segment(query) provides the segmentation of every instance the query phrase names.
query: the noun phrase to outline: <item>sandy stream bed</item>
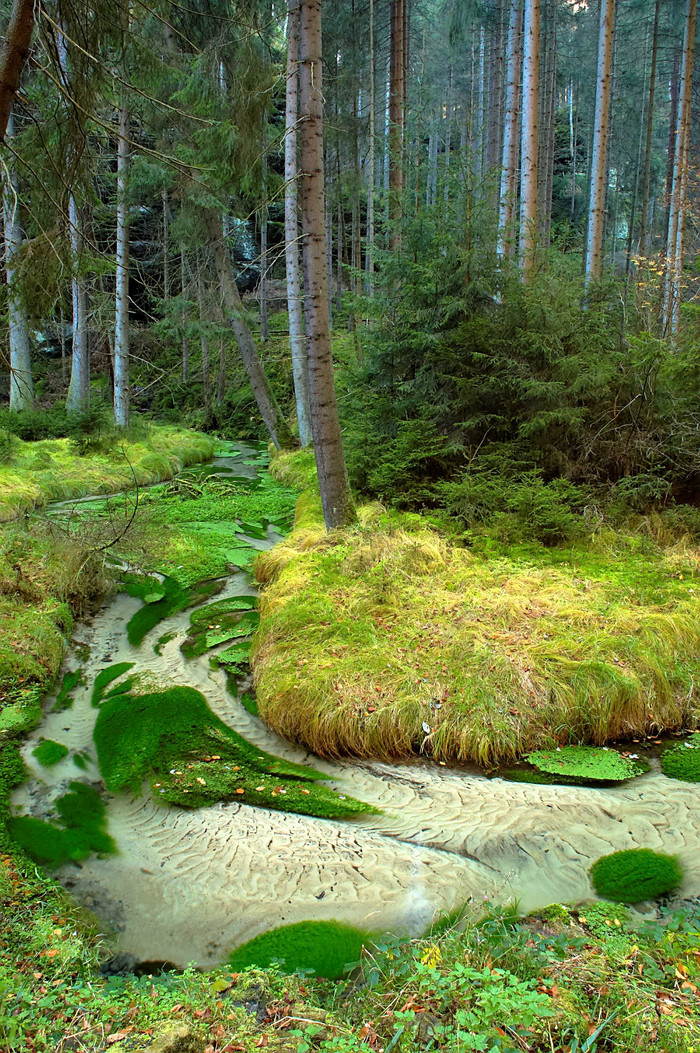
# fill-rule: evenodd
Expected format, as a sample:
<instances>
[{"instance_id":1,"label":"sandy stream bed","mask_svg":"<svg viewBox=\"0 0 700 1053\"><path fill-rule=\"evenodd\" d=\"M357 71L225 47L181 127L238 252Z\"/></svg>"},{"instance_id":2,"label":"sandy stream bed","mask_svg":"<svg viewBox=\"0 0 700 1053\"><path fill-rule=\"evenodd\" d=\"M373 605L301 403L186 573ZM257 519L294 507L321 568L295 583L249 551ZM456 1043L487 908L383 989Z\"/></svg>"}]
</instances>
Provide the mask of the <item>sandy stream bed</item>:
<instances>
[{"instance_id":1,"label":"sandy stream bed","mask_svg":"<svg viewBox=\"0 0 700 1053\"><path fill-rule=\"evenodd\" d=\"M171 617L154 628L138 649L129 645L124 627L141 602L121 593L79 630L72 646L88 645L90 658L81 662L71 648L64 668L83 667L87 686L76 689L72 709L50 713L55 697L47 698L45 718L21 750L31 778L13 794L14 812L45 817L71 780L100 784L92 735L97 712L89 703L95 675L108 664L132 660L136 668L199 689L218 716L263 750L323 770L335 789L376 805L383 813L347 822L324 820L228 802L191 811L161 805L146 788L138 798L105 794L109 832L118 847L117 855L62 867L55 876L114 935L120 963L168 961L180 966L192 961L205 968L221 961L232 948L270 928L307 919L336 920L379 931L419 935L440 912L453 909L471 897L501 903L516 897L524 910L591 897L588 868L601 854L639 846L679 854L686 872L678 898L700 896L700 812L696 785L665 778L658 769L613 789L521 784L419 762L411 765L323 761L279 738L226 691L223 671L209 669L208 654L188 661L179 652L189 624L189 611ZM72 754L48 770L31 755L40 737L67 744ZM248 574L236 573L216 599L254 591ZM80 749L93 759L84 773L77 769L70 756ZM175 634L156 656L152 644L168 632ZM267 542L251 541L259 548L271 547L277 538L271 531Z\"/></svg>"}]
</instances>

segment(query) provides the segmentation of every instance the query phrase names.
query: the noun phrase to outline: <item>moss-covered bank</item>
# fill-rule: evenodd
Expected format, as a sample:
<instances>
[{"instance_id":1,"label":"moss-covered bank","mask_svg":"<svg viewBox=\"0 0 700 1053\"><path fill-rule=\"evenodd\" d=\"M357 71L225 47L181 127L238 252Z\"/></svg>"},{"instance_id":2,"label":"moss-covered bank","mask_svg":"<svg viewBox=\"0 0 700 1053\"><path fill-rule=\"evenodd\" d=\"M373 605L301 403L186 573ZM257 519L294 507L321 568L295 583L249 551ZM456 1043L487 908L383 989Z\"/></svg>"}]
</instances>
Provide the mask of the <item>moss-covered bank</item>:
<instances>
[{"instance_id":1,"label":"moss-covered bank","mask_svg":"<svg viewBox=\"0 0 700 1053\"><path fill-rule=\"evenodd\" d=\"M308 486L298 503L295 529L278 547L258 558L255 571L265 586L253 658L260 715L275 730L325 756L352 755L398 759L419 752L447 761L470 761L490 765L567 742L603 743L667 728L694 726L699 714L695 686L700 665L700 551L690 548L663 548L637 537L607 536L580 548L560 550L530 545L479 554L449 541L420 516L388 512L378 504L362 507L358 526L326 535L308 454L281 456L273 466L279 477Z\"/></svg>"}]
</instances>

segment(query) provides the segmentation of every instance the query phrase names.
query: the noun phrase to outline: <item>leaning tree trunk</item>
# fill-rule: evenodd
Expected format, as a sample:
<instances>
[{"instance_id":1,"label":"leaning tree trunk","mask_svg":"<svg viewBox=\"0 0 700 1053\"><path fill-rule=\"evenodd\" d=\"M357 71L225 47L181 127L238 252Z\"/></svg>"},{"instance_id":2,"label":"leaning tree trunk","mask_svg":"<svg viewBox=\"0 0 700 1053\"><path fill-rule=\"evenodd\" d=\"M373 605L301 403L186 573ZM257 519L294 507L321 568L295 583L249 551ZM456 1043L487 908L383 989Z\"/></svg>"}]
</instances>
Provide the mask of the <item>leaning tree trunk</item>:
<instances>
[{"instance_id":1,"label":"leaning tree trunk","mask_svg":"<svg viewBox=\"0 0 700 1053\"><path fill-rule=\"evenodd\" d=\"M15 411L33 409L34 395L31 365L31 350L26 312L20 291L17 270L17 257L22 245L22 231L19 219L18 183L14 167L10 162L5 170L4 207L5 261L8 311L8 325L10 360L10 410ZM7 138L11 139L13 135L13 118L11 113L7 125Z\"/></svg>"},{"instance_id":2,"label":"leaning tree trunk","mask_svg":"<svg viewBox=\"0 0 700 1053\"><path fill-rule=\"evenodd\" d=\"M508 56L507 75L506 111L503 144L500 195L498 242L498 256L509 260L514 254L514 240L513 219L516 202L516 178L518 155L518 133L521 97L522 45L522 8L520 0L511 0L507 50Z\"/></svg>"},{"instance_id":3,"label":"leaning tree trunk","mask_svg":"<svg viewBox=\"0 0 700 1053\"><path fill-rule=\"evenodd\" d=\"M285 139L285 253L290 342L295 399L300 442L304 449L312 440L302 302L299 249L297 140L299 68L299 0L289 0L287 40L286 126Z\"/></svg>"},{"instance_id":4,"label":"leaning tree trunk","mask_svg":"<svg viewBox=\"0 0 700 1053\"><path fill-rule=\"evenodd\" d=\"M323 122L321 12L321 0L300 0L300 68L301 166L302 174L301 197L307 360L314 450L325 522L328 529L346 525L355 519L355 512L348 483L335 393L328 310L324 218Z\"/></svg>"},{"instance_id":5,"label":"leaning tree trunk","mask_svg":"<svg viewBox=\"0 0 700 1053\"><path fill-rule=\"evenodd\" d=\"M276 448L294 446L294 441L271 389L258 355L254 339L243 316L243 306L240 299L227 249L223 239L223 228L220 216L210 211L204 216L219 279L224 307L230 316L229 323L234 334L244 367L263 421Z\"/></svg>"},{"instance_id":6,"label":"leaning tree trunk","mask_svg":"<svg viewBox=\"0 0 700 1053\"><path fill-rule=\"evenodd\" d=\"M669 214L667 249L667 265L665 281L662 324L664 335L673 335L677 330L680 319L681 285L683 258L683 239L687 189L694 52L697 0L688 0L685 29L678 108L678 113Z\"/></svg>"},{"instance_id":7,"label":"leaning tree trunk","mask_svg":"<svg viewBox=\"0 0 700 1053\"><path fill-rule=\"evenodd\" d=\"M612 51L614 28L615 0L601 0L600 11L596 95L591 170L590 193L585 269L586 282L600 279L603 267L603 238L606 190L607 186L607 150L611 89Z\"/></svg>"},{"instance_id":8,"label":"leaning tree trunk","mask_svg":"<svg viewBox=\"0 0 700 1053\"><path fill-rule=\"evenodd\" d=\"M534 273L537 230L538 152L538 107L539 85L540 0L525 0L524 23L523 80L521 150L520 212L519 235L519 263L524 281L528 281Z\"/></svg>"},{"instance_id":9,"label":"leaning tree trunk","mask_svg":"<svg viewBox=\"0 0 700 1053\"><path fill-rule=\"evenodd\" d=\"M35 16L35 0L15 0L9 22L0 61L0 141L4 139L17 91L19 87L22 71L28 59Z\"/></svg>"},{"instance_id":10,"label":"leaning tree trunk","mask_svg":"<svg viewBox=\"0 0 700 1053\"><path fill-rule=\"evenodd\" d=\"M128 219L128 192L127 185L129 162L129 114L123 88L118 117L117 203L116 258L116 302L114 356L114 419L116 427L127 428L129 421L129 242Z\"/></svg>"}]
</instances>

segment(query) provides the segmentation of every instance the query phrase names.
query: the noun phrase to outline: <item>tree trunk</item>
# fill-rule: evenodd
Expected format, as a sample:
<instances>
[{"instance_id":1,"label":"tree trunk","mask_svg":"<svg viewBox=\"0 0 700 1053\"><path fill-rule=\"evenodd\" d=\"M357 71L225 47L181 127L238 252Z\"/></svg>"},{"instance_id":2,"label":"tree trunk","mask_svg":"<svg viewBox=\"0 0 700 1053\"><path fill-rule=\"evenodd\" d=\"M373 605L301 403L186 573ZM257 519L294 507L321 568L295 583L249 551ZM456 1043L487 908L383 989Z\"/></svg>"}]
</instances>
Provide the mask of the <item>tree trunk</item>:
<instances>
[{"instance_id":1,"label":"tree trunk","mask_svg":"<svg viewBox=\"0 0 700 1053\"><path fill-rule=\"evenodd\" d=\"M14 412L34 408L34 395L31 362L31 350L26 312L19 287L17 268L17 257L22 245L22 231L19 218L18 182L11 155L4 173L4 220L5 256L10 364L10 410ZM10 113L6 130L8 141L12 139L14 133L12 113Z\"/></svg>"},{"instance_id":2,"label":"tree trunk","mask_svg":"<svg viewBox=\"0 0 700 1053\"><path fill-rule=\"evenodd\" d=\"M216 401L218 406L222 405L224 401L226 390L226 346L224 341L222 341L219 348L217 392Z\"/></svg>"},{"instance_id":3,"label":"tree trunk","mask_svg":"<svg viewBox=\"0 0 700 1053\"><path fill-rule=\"evenodd\" d=\"M298 115L299 51L299 0L289 0L287 43L286 122L285 153L285 254L290 343L296 407L300 442L304 449L312 441L302 302L299 250L297 130Z\"/></svg>"},{"instance_id":4,"label":"tree trunk","mask_svg":"<svg viewBox=\"0 0 700 1053\"><path fill-rule=\"evenodd\" d=\"M213 253L225 308L230 316L229 320L250 385L263 421L276 448L291 447L295 445L294 441L271 389L258 355L253 337L243 315L243 308L235 281L232 266L223 237L222 218L213 212L206 212L205 219L208 235Z\"/></svg>"},{"instance_id":5,"label":"tree trunk","mask_svg":"<svg viewBox=\"0 0 700 1053\"><path fill-rule=\"evenodd\" d=\"M180 244L180 283L182 306L180 314L181 328L181 359L182 383L187 384L189 377L189 346L187 332L187 309L185 303L185 298L187 289L186 270L186 251L184 243Z\"/></svg>"},{"instance_id":6,"label":"tree trunk","mask_svg":"<svg viewBox=\"0 0 700 1053\"><path fill-rule=\"evenodd\" d=\"M267 291L268 245L268 219L266 163L264 156L262 162L263 167L262 190L265 202L259 213L261 250L260 255L261 276L259 289L260 307L261 341L265 344L269 338Z\"/></svg>"},{"instance_id":7,"label":"tree trunk","mask_svg":"<svg viewBox=\"0 0 700 1053\"><path fill-rule=\"evenodd\" d=\"M198 311L201 339L202 376L203 396L205 415L205 421L209 424L211 399L210 382L210 360L209 345L204 307L202 272L199 252L197 252L197 295Z\"/></svg>"},{"instance_id":8,"label":"tree trunk","mask_svg":"<svg viewBox=\"0 0 700 1053\"><path fill-rule=\"evenodd\" d=\"M375 191L375 54L374 31L374 0L369 0L369 135L367 173L366 247L365 259L366 281L366 294L371 302L374 298L374 250L375 222L374 213ZM371 316L368 320L370 329L374 328L374 320Z\"/></svg>"},{"instance_id":9,"label":"tree trunk","mask_svg":"<svg viewBox=\"0 0 700 1053\"><path fill-rule=\"evenodd\" d=\"M680 319L681 287L684 229L687 190L694 53L697 0L688 0L687 9L678 108L678 114L669 215L667 250L667 269L664 292L663 317L663 330L665 335L675 335Z\"/></svg>"},{"instance_id":10,"label":"tree trunk","mask_svg":"<svg viewBox=\"0 0 700 1053\"><path fill-rule=\"evenodd\" d=\"M325 522L328 529L346 525L356 518L347 478L335 391L327 303L324 213L322 53L321 28L321 0L301 0L300 40L301 162L302 175L301 192L305 309L308 375L314 448Z\"/></svg>"},{"instance_id":11,"label":"tree trunk","mask_svg":"<svg viewBox=\"0 0 700 1053\"><path fill-rule=\"evenodd\" d=\"M405 116L404 104L405 88L405 0L390 0L390 83L389 106L389 216L391 228L390 239L390 250L399 249L401 240L398 225L401 216L402 196L404 185L404 167L403 163Z\"/></svg>"},{"instance_id":12,"label":"tree trunk","mask_svg":"<svg viewBox=\"0 0 700 1053\"><path fill-rule=\"evenodd\" d=\"M127 428L129 421L129 241L128 218L129 122L129 115L123 87L118 116L117 197L116 261L116 300L114 354L114 419L116 427Z\"/></svg>"},{"instance_id":13,"label":"tree trunk","mask_svg":"<svg viewBox=\"0 0 700 1053\"><path fill-rule=\"evenodd\" d=\"M669 137L667 155L667 167L665 185L666 209L664 235L668 243L671 194L673 177L675 150L678 126L679 83L681 63L681 46L674 48L674 55L670 86Z\"/></svg>"},{"instance_id":14,"label":"tree trunk","mask_svg":"<svg viewBox=\"0 0 700 1053\"><path fill-rule=\"evenodd\" d=\"M9 22L0 61L0 141L4 140L15 98L20 82L22 72L28 58L35 17L35 0L15 0Z\"/></svg>"},{"instance_id":15,"label":"tree trunk","mask_svg":"<svg viewBox=\"0 0 700 1053\"><path fill-rule=\"evenodd\" d=\"M520 0L511 0L507 51L508 55L506 109L502 159L502 169L500 191L498 250L499 258L512 259L515 247L513 220L517 195L516 178L518 155L518 136L521 95L522 49L522 6Z\"/></svg>"},{"instance_id":16,"label":"tree trunk","mask_svg":"<svg viewBox=\"0 0 700 1053\"><path fill-rule=\"evenodd\" d=\"M585 272L586 283L598 279L602 276L603 260L603 237L607 172L607 142L609 130L613 34L614 30L615 0L601 0L600 12L595 112L591 171L590 194Z\"/></svg>"},{"instance_id":17,"label":"tree trunk","mask_svg":"<svg viewBox=\"0 0 700 1053\"><path fill-rule=\"evenodd\" d=\"M660 6L661 0L656 0L654 14L653 35L648 104L646 119L646 137L643 186L639 248L639 257L646 257L649 250L650 238L649 207L651 180L652 143L656 74L658 51L659 25Z\"/></svg>"},{"instance_id":18,"label":"tree trunk","mask_svg":"<svg viewBox=\"0 0 700 1053\"><path fill-rule=\"evenodd\" d=\"M66 407L69 413L79 412L85 409L89 403L90 385L87 332L87 296L80 268L83 242L80 212L74 195L72 192L69 196L69 214L72 278L71 278L73 322L71 375L66 403Z\"/></svg>"},{"instance_id":19,"label":"tree trunk","mask_svg":"<svg viewBox=\"0 0 700 1053\"><path fill-rule=\"evenodd\" d=\"M170 282L169 271L169 219L168 192L165 188L161 193L162 203L163 243L163 299L167 301L169 297Z\"/></svg>"},{"instance_id":20,"label":"tree trunk","mask_svg":"<svg viewBox=\"0 0 700 1053\"><path fill-rule=\"evenodd\" d=\"M519 262L524 281L528 281L534 273L537 230L538 146L539 47L540 27L540 0L525 0L524 21L522 122L521 145L520 217L519 234Z\"/></svg>"}]
</instances>

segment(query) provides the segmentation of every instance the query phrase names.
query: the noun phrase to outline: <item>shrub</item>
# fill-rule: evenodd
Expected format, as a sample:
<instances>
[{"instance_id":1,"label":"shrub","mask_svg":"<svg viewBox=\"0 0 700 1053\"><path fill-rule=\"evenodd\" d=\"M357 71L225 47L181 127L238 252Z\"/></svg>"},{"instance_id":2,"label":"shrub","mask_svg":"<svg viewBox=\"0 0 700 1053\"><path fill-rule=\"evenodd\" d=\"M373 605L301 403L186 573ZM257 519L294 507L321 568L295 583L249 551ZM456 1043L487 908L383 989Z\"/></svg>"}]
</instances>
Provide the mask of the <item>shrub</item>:
<instances>
[{"instance_id":1,"label":"shrub","mask_svg":"<svg viewBox=\"0 0 700 1053\"><path fill-rule=\"evenodd\" d=\"M361 957L363 946L372 939L369 933L337 922L306 921L273 929L256 937L235 950L228 959L228 965L236 971L251 966L265 968L276 962L282 963L285 972L303 971L329 979L337 979L344 975Z\"/></svg>"},{"instance_id":2,"label":"shrub","mask_svg":"<svg viewBox=\"0 0 700 1053\"><path fill-rule=\"evenodd\" d=\"M661 757L661 765L663 773L672 778L690 782L700 782L700 734L696 734L693 740L678 744L665 750Z\"/></svg>"},{"instance_id":3,"label":"shrub","mask_svg":"<svg viewBox=\"0 0 700 1053\"><path fill-rule=\"evenodd\" d=\"M593 864L590 871L592 883L598 895L605 899L632 904L658 897L675 889L683 880L683 870L675 857L645 849L630 849L603 856Z\"/></svg>"}]
</instances>

